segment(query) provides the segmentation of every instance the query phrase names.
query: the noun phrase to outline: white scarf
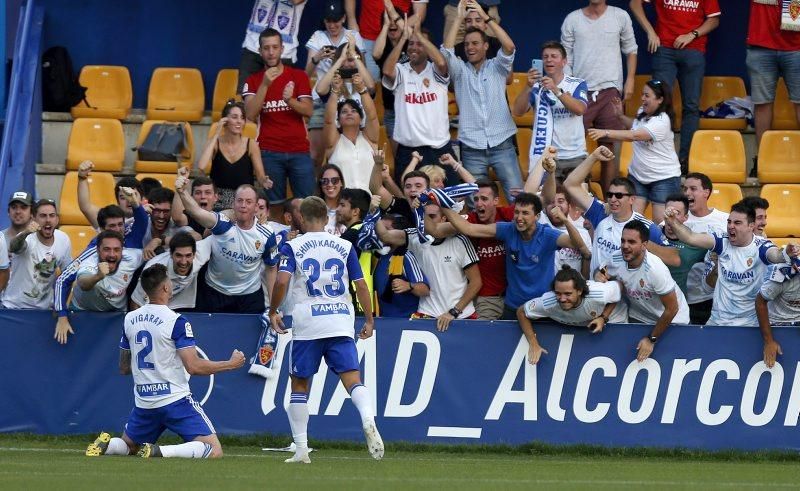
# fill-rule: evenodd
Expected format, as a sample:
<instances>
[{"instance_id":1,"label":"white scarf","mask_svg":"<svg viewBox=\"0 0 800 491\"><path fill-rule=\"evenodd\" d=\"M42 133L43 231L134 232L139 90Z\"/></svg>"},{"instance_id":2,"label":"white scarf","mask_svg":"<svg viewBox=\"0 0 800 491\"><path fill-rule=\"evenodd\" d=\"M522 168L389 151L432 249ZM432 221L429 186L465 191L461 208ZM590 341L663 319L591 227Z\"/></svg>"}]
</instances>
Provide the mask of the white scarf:
<instances>
[{"instance_id":1,"label":"white scarf","mask_svg":"<svg viewBox=\"0 0 800 491\"><path fill-rule=\"evenodd\" d=\"M532 141L528 160L532 163L537 162L551 144L553 136L553 119L552 108L549 102L545 96L547 90L537 84L532 88L536 91L536 110L534 116Z\"/></svg>"}]
</instances>

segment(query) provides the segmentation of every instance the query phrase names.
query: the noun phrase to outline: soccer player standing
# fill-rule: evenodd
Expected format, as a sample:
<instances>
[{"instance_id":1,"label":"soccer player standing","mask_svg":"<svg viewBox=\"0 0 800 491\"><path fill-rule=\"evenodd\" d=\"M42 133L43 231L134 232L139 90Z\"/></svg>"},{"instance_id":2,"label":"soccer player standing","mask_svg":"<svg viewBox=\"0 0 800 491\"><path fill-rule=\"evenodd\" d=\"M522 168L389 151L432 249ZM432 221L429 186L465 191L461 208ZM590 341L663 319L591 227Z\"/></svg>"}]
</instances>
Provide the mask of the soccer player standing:
<instances>
[{"instance_id":1,"label":"soccer player standing","mask_svg":"<svg viewBox=\"0 0 800 491\"><path fill-rule=\"evenodd\" d=\"M369 292L355 250L350 242L324 232L327 221L327 206L320 197L307 197L301 202L300 209L306 232L281 246L281 262L271 301L269 315L272 328L280 334L286 333L279 309L291 285L293 327L290 353L291 399L287 410L294 441L297 448L295 455L285 461L289 463L309 463L307 428L309 417L307 403L311 377L316 373L324 355L327 365L338 375L360 414L369 452L377 461L383 457L384 447L376 426L369 392L361 382L358 356L354 338L354 306L347 287L351 281L355 283L358 300L364 307L365 323L358 337L365 339L372 335L374 326Z\"/></svg>"},{"instance_id":2,"label":"soccer player standing","mask_svg":"<svg viewBox=\"0 0 800 491\"><path fill-rule=\"evenodd\" d=\"M126 315L120 345L120 373L133 375L135 403L121 438L113 438L103 431L86 450L86 456L115 455L131 455L137 452L140 457L216 458L222 456L222 449L213 426L201 407L193 398L189 388L189 375L208 375L242 367L245 360L243 353L235 349L228 361L209 361L198 357L191 325L184 317L170 309L167 304L172 296L172 284L165 264L156 264L144 270L141 276L141 284L150 302ZM159 446L154 443L166 428L184 438L186 444Z\"/></svg>"}]
</instances>

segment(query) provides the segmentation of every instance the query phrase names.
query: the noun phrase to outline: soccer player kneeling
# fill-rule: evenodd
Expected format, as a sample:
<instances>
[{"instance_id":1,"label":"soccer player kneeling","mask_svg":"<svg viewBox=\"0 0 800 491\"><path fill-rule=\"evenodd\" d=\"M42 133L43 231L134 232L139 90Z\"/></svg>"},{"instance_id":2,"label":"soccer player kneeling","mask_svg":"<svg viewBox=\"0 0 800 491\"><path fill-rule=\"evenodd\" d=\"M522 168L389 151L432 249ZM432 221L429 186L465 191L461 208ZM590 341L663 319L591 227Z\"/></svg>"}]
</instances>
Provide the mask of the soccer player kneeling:
<instances>
[{"instance_id":1,"label":"soccer player kneeling","mask_svg":"<svg viewBox=\"0 0 800 491\"><path fill-rule=\"evenodd\" d=\"M374 327L370 297L357 256L351 243L323 231L328 219L326 203L318 197L307 197L299 204L306 232L281 246L281 263L271 299L269 315L272 328L281 335L286 332L281 316L277 310L285 298L292 278L291 289L293 326L290 353L291 399L287 410L294 441L297 449L294 456L286 460L287 463L309 463L307 430L309 415L307 404L310 378L317 372L323 355L330 369L338 374L360 415L368 449L373 458L380 460L384 453L384 445L376 427L370 394L361 382L358 355L354 339L354 306L347 287L351 281L355 284L357 297L364 309L365 323L358 337L365 339L372 335Z\"/></svg>"},{"instance_id":2,"label":"soccer player kneeling","mask_svg":"<svg viewBox=\"0 0 800 491\"><path fill-rule=\"evenodd\" d=\"M143 270L140 281L150 303L126 315L120 345L120 371L124 374L133 374L135 403L121 438L113 438L103 431L86 450L86 456L137 454L141 457L213 458L222 456L222 449L212 424L198 402L194 400L189 389L189 375L208 375L242 367L245 360L243 353L235 349L228 361L212 361L198 358L191 326L186 318L166 307L172 295L172 286L166 267L160 263ZM165 429L169 429L183 438L186 444L160 446L154 444Z\"/></svg>"}]
</instances>

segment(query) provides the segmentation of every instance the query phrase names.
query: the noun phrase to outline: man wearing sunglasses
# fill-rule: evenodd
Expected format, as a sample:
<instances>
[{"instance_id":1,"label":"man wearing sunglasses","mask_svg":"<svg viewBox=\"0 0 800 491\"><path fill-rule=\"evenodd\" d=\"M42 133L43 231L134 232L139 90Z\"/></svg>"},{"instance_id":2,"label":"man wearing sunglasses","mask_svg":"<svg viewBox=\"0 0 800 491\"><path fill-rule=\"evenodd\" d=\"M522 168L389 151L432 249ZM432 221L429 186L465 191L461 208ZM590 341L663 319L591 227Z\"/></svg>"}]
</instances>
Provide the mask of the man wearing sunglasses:
<instances>
[{"instance_id":1,"label":"man wearing sunglasses","mask_svg":"<svg viewBox=\"0 0 800 491\"><path fill-rule=\"evenodd\" d=\"M620 248L623 227L631 220L641 220L650 230L648 250L660 258L667 266L676 266L681 263L677 249L672 248L660 228L642 215L633 211L634 195L633 184L626 178L614 178L605 193L607 203L604 203L587 193L582 185L596 162L606 162L614 159L614 155L607 147L600 146L591 154L571 173L563 183L566 190L576 204L586 210L584 217L591 222L595 230L592 246L592 257L590 265L590 277L594 278L595 273L600 269L608 270L612 265L612 257Z\"/></svg>"}]
</instances>

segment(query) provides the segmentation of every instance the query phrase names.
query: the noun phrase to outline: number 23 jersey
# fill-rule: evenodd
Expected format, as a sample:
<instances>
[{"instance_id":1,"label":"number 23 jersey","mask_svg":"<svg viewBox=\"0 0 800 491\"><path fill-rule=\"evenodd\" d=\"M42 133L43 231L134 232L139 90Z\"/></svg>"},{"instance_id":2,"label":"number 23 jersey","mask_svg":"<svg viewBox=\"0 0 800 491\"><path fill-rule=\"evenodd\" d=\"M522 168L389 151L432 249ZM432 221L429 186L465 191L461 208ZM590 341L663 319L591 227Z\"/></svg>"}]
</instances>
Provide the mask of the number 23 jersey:
<instances>
[{"instance_id":1,"label":"number 23 jersey","mask_svg":"<svg viewBox=\"0 0 800 491\"><path fill-rule=\"evenodd\" d=\"M324 232L311 232L298 237L284 244L281 248L281 260L278 272L292 274L290 297L294 302L289 313L293 316L292 338L298 340L309 340L341 336L354 337L354 312L353 303L348 288L349 282L364 279L357 255L350 242Z\"/></svg>"}]
</instances>

